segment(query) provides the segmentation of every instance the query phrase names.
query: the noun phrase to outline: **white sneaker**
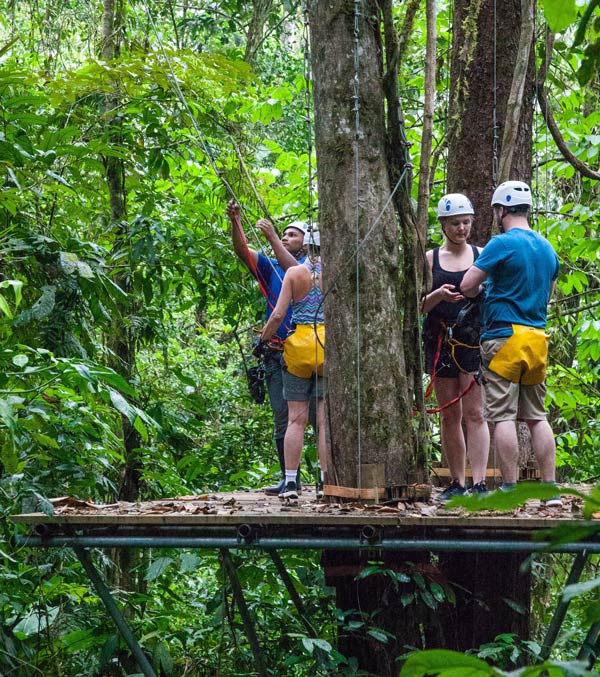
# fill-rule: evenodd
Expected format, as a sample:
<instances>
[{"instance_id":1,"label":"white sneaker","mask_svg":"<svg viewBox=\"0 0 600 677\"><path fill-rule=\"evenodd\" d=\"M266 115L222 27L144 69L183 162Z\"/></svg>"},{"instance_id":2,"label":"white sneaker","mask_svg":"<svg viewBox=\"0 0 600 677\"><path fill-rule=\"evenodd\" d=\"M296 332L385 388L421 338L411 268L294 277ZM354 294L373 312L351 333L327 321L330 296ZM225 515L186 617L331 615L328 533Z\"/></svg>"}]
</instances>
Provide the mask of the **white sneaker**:
<instances>
[{"instance_id":1,"label":"white sneaker","mask_svg":"<svg viewBox=\"0 0 600 677\"><path fill-rule=\"evenodd\" d=\"M561 496L555 496L548 499L547 499L542 503L546 506L544 507L553 508L562 507L563 505L562 499Z\"/></svg>"}]
</instances>

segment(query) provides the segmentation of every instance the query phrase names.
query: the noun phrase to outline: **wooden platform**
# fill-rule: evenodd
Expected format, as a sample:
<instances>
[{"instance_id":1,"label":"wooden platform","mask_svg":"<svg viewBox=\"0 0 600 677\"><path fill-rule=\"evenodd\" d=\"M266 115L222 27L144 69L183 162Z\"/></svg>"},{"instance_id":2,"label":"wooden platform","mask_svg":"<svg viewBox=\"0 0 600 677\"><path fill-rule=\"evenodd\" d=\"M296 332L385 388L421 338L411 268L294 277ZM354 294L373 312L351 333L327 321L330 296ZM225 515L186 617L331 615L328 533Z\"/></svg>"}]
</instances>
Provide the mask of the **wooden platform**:
<instances>
[{"instance_id":1,"label":"wooden platform","mask_svg":"<svg viewBox=\"0 0 600 677\"><path fill-rule=\"evenodd\" d=\"M22 540L36 546L48 547L71 545L106 547L112 546L201 547L237 547L343 548L374 547L401 549L403 544L409 549L458 550L468 542L476 549L476 541L494 542L503 550L502 543L520 542L520 549L536 550L541 548L533 540L536 533L553 527L600 526L598 522L584 522L581 514L582 500L576 497L564 496L562 508L547 508L539 501L530 501L525 505L506 513L488 511L472 513L460 508L449 509L434 500L427 503L394 503L379 505L368 505L357 503L330 503L317 500L313 487L304 490L298 501L290 504L256 491L244 491L183 497L136 503L95 504L66 497L51 500L55 514L34 513L13 515L11 521L31 527L29 535ZM596 542L596 535L587 535L587 542ZM438 540L441 547L433 547Z\"/></svg>"}]
</instances>

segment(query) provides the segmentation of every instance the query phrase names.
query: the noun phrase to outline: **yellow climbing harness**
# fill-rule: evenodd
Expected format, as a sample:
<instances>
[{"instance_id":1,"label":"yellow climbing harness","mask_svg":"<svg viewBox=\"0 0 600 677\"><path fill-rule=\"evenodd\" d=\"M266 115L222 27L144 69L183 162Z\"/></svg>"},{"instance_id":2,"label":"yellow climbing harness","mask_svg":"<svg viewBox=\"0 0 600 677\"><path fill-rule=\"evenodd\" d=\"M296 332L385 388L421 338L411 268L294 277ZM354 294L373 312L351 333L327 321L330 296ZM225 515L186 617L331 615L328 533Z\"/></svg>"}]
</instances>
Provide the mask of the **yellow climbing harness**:
<instances>
[{"instance_id":1,"label":"yellow climbing harness","mask_svg":"<svg viewBox=\"0 0 600 677\"><path fill-rule=\"evenodd\" d=\"M512 324L513 333L501 347L491 360L487 368L511 382L527 385L536 385L542 383L545 379L549 337L543 329L516 324Z\"/></svg>"}]
</instances>

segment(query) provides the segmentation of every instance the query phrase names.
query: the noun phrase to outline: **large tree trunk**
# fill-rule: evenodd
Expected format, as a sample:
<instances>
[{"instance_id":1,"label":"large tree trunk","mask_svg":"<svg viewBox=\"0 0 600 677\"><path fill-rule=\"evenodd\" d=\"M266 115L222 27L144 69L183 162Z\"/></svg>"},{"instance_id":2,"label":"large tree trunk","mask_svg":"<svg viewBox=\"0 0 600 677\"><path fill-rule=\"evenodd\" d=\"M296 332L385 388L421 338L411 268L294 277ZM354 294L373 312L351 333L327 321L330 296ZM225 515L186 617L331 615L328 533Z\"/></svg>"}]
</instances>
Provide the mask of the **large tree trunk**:
<instances>
[{"instance_id":1,"label":"large tree trunk","mask_svg":"<svg viewBox=\"0 0 600 677\"><path fill-rule=\"evenodd\" d=\"M411 219L397 219L391 194L390 176L396 176L388 164L389 144L385 121L379 6L374 1L361 2L356 46L354 4L345 0L311 3L311 37L319 195L327 327L326 355L328 379L329 422L335 484L357 487L375 485L390 487L425 478L424 457L413 418L414 360L407 364L405 339L416 326L414 307L418 293L415 278L407 289L405 275L414 276L415 233L410 236L410 222L401 236L399 224ZM407 192L407 173L397 190ZM355 94L358 106L358 139L356 133Z\"/></svg>"},{"instance_id":2,"label":"large tree trunk","mask_svg":"<svg viewBox=\"0 0 600 677\"><path fill-rule=\"evenodd\" d=\"M448 142L448 192L465 192L472 200L476 214L472 237L473 244L484 245L492 235L492 213L490 200L494 185L494 164L498 164L502 150L501 146L519 43L521 20L521 0L454 0L454 9ZM509 175L511 179L531 181L533 97L534 85L534 55L531 47L521 106L521 110ZM494 70L496 85L496 105L494 105ZM494 108L496 125L494 130Z\"/></svg>"},{"instance_id":3,"label":"large tree trunk","mask_svg":"<svg viewBox=\"0 0 600 677\"><path fill-rule=\"evenodd\" d=\"M490 201L494 185L509 178L531 182L534 63L533 45L529 45L527 64L517 63L521 33L521 8L529 3L521 0L455 0L454 9L448 152L448 191L466 193L472 200L476 214L471 239L477 245L483 246L492 235L492 211ZM521 558L509 553L451 553L441 558L441 564L449 579L458 584L460 590L469 590L470 595L458 594L455 613L442 621L449 639L448 647L461 651L494 638L499 632L517 632L528 636L531 574L520 570ZM526 611L517 615L495 595L500 580L493 573L502 569L503 597L513 599ZM523 34L531 39L532 17L527 12ZM514 96L510 107L511 90L516 91L522 87L521 105ZM478 598L488 600L487 610L472 602ZM512 148L501 148L504 137ZM509 162L500 163L501 156L508 157L512 154ZM505 166L505 176L500 176L500 164ZM506 124L518 126L505 130ZM498 561L504 562L498 570Z\"/></svg>"}]
</instances>

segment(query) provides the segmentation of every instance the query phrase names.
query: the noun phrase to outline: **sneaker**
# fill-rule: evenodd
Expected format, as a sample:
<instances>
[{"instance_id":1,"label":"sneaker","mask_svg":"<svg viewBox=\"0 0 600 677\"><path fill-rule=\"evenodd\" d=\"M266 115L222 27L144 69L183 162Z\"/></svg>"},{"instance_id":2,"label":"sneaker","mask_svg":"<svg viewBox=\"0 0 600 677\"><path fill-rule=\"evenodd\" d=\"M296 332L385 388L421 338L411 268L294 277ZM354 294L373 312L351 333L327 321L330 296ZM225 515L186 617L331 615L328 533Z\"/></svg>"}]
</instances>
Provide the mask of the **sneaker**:
<instances>
[{"instance_id":1,"label":"sneaker","mask_svg":"<svg viewBox=\"0 0 600 677\"><path fill-rule=\"evenodd\" d=\"M270 486L265 488L264 491L265 494L271 496L278 496L283 489L285 483L285 479L283 479L276 485Z\"/></svg>"},{"instance_id":2,"label":"sneaker","mask_svg":"<svg viewBox=\"0 0 600 677\"><path fill-rule=\"evenodd\" d=\"M484 480L473 485L471 489L471 494L474 495L486 495L489 493Z\"/></svg>"},{"instance_id":3,"label":"sneaker","mask_svg":"<svg viewBox=\"0 0 600 677\"><path fill-rule=\"evenodd\" d=\"M285 479L283 479L276 485L271 486L264 489L264 493L269 496L279 496L282 491L283 491L285 483ZM302 491L301 485L299 480L297 480L296 485L297 494L301 495Z\"/></svg>"},{"instance_id":4,"label":"sneaker","mask_svg":"<svg viewBox=\"0 0 600 677\"><path fill-rule=\"evenodd\" d=\"M562 507L563 505L561 496L554 496L542 502L544 506L549 508Z\"/></svg>"},{"instance_id":5,"label":"sneaker","mask_svg":"<svg viewBox=\"0 0 600 677\"><path fill-rule=\"evenodd\" d=\"M317 499L325 497L324 496L324 491L323 482L318 482L316 486L316 497Z\"/></svg>"},{"instance_id":6,"label":"sneaker","mask_svg":"<svg viewBox=\"0 0 600 677\"><path fill-rule=\"evenodd\" d=\"M460 496L467 495L468 493L467 489L459 484L455 479L437 498L437 500L444 503L449 501L456 496Z\"/></svg>"},{"instance_id":7,"label":"sneaker","mask_svg":"<svg viewBox=\"0 0 600 677\"><path fill-rule=\"evenodd\" d=\"M298 492L296 482L290 480L282 489L278 496L281 500L290 499L298 499Z\"/></svg>"}]
</instances>

